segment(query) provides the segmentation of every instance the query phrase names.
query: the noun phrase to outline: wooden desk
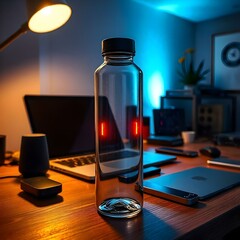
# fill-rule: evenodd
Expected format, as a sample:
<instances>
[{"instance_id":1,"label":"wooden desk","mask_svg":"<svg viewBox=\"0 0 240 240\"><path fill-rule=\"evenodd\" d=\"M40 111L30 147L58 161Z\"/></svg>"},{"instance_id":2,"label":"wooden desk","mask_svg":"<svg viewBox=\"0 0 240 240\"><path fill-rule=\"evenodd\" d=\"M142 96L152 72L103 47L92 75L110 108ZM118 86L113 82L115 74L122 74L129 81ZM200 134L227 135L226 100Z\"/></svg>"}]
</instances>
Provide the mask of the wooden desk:
<instances>
[{"instance_id":1,"label":"wooden desk","mask_svg":"<svg viewBox=\"0 0 240 240\"><path fill-rule=\"evenodd\" d=\"M58 197L47 200L38 200L31 197L21 191L19 183L19 178L0 178L0 238L5 240L20 239L78 239L152 239L221 239L226 233L240 227L240 187L236 187L206 201L199 202L196 206L192 207L185 206L145 194L144 199L144 208L142 213L134 219L113 219L100 216L96 210L94 184L88 183L53 171L49 171L49 178L59 181L63 184L63 191ZM177 163L162 166L162 173L170 173L197 166L207 166L206 161L206 157L201 157L195 158L186 158L178 157ZM7 176L19 176L18 166L0 166L0 177ZM221 147L223 155L231 156L236 159L240 159L240 155L239 148L227 147ZM196 150L205 144L194 143L190 145L186 145L182 148ZM148 151L154 151L154 146L144 146ZM218 168L239 171L231 168L218 167Z\"/></svg>"}]
</instances>

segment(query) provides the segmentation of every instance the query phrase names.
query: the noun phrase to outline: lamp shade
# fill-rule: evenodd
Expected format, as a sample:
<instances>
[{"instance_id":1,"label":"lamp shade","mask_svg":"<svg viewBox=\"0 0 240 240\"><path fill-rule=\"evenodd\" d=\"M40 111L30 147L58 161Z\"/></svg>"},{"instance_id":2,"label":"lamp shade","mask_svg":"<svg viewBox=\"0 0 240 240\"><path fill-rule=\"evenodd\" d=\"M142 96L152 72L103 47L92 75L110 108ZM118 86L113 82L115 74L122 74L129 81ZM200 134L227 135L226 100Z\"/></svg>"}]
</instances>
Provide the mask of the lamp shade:
<instances>
[{"instance_id":1,"label":"lamp shade","mask_svg":"<svg viewBox=\"0 0 240 240\"><path fill-rule=\"evenodd\" d=\"M57 29L66 23L70 17L72 12L71 8L67 5L66 1L62 0L27 0L28 14L29 19L28 22L28 26L31 31L39 33L43 33L52 31Z\"/></svg>"},{"instance_id":2,"label":"lamp shade","mask_svg":"<svg viewBox=\"0 0 240 240\"><path fill-rule=\"evenodd\" d=\"M72 12L71 8L67 5L66 1L62 0L26 0L28 9L28 22L23 23L21 27L14 33L4 41L5 42L0 43L0 52L4 49L20 36L28 31L29 29L34 32L39 33L44 33L52 31L57 29L66 23L70 17Z\"/></svg>"}]
</instances>

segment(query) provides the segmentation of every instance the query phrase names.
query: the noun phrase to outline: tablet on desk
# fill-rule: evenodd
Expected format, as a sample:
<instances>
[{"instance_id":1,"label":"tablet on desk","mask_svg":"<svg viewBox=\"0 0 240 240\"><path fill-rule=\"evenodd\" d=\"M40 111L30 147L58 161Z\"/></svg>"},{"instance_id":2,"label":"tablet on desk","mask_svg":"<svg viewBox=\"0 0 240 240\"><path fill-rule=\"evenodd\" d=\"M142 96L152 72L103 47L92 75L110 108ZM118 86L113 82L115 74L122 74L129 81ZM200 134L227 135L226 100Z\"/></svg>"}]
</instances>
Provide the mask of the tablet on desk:
<instances>
[{"instance_id":1,"label":"tablet on desk","mask_svg":"<svg viewBox=\"0 0 240 240\"><path fill-rule=\"evenodd\" d=\"M168 174L156 178L152 178L144 181L144 184L148 185L148 181L153 184L171 188L176 189L187 192L197 194L199 199L202 200L206 199L224 191L235 186L240 185L240 173L233 172L214 169L203 167L195 167L190 169L184 170L176 173Z\"/></svg>"}]
</instances>

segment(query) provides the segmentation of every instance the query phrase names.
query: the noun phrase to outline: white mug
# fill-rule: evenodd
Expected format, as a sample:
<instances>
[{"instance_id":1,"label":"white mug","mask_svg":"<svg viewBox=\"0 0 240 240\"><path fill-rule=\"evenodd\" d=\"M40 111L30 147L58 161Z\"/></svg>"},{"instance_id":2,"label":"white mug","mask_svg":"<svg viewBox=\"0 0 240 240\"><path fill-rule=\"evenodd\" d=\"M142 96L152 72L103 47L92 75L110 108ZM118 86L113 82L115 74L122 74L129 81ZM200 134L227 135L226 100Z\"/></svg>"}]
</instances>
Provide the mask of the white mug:
<instances>
[{"instance_id":1,"label":"white mug","mask_svg":"<svg viewBox=\"0 0 240 240\"><path fill-rule=\"evenodd\" d=\"M186 143L190 143L194 142L195 138L195 132L193 131L183 131L182 134L183 141L186 145Z\"/></svg>"}]
</instances>

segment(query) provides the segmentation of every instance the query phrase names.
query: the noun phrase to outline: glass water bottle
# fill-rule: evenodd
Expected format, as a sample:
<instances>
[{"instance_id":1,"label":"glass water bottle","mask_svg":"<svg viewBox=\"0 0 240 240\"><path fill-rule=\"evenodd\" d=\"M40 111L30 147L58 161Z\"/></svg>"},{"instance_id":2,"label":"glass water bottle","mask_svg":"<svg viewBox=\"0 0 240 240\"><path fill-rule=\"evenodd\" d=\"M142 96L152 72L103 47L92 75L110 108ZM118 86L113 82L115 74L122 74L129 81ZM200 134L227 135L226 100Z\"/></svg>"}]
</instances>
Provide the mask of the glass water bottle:
<instances>
[{"instance_id":1,"label":"glass water bottle","mask_svg":"<svg viewBox=\"0 0 240 240\"><path fill-rule=\"evenodd\" d=\"M102 54L104 61L96 70L94 76L95 112L96 162L96 204L99 213L106 216L117 218L130 218L135 216L142 211L143 204L143 198L142 187L143 177L142 173L143 165L142 123L142 97L143 75L141 69L132 61L135 54L135 44L134 40L127 38L110 38L102 41Z\"/></svg>"}]
</instances>

